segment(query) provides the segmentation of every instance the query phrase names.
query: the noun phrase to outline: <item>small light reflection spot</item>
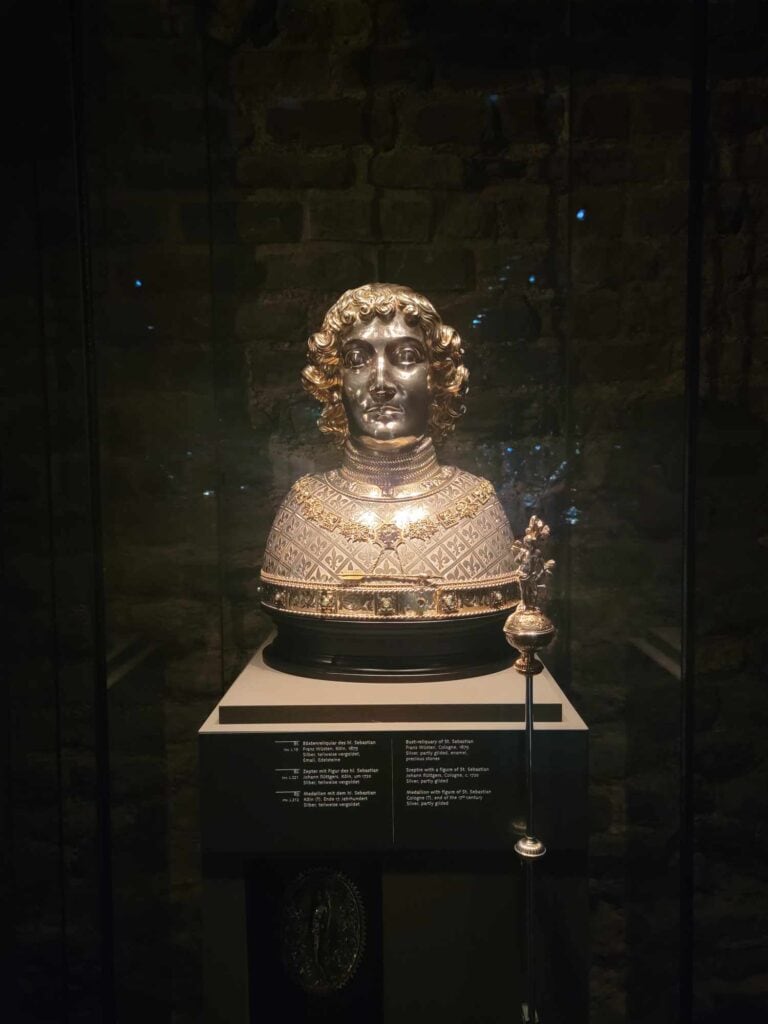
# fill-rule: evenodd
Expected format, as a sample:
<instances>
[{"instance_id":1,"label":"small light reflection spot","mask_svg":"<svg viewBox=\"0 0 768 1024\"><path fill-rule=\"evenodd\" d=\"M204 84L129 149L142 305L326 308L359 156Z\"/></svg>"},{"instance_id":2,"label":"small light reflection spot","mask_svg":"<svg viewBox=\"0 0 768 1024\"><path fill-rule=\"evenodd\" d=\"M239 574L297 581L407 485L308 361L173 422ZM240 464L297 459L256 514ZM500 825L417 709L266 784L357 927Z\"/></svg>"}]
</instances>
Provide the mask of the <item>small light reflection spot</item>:
<instances>
[{"instance_id":1,"label":"small light reflection spot","mask_svg":"<svg viewBox=\"0 0 768 1024\"><path fill-rule=\"evenodd\" d=\"M542 450L542 446L541 443L538 443L533 446L533 450L534 452L538 452Z\"/></svg>"},{"instance_id":2,"label":"small light reflection spot","mask_svg":"<svg viewBox=\"0 0 768 1024\"><path fill-rule=\"evenodd\" d=\"M576 213L576 219L580 221L585 220L586 216L586 208L580 208Z\"/></svg>"},{"instance_id":3,"label":"small light reflection spot","mask_svg":"<svg viewBox=\"0 0 768 1024\"><path fill-rule=\"evenodd\" d=\"M572 506L565 511L564 516L565 520L571 525L575 525L579 522L580 516L580 511L576 506Z\"/></svg>"},{"instance_id":4,"label":"small light reflection spot","mask_svg":"<svg viewBox=\"0 0 768 1024\"><path fill-rule=\"evenodd\" d=\"M150 331L154 331L155 328L154 325L147 325L147 330Z\"/></svg>"},{"instance_id":5,"label":"small light reflection spot","mask_svg":"<svg viewBox=\"0 0 768 1024\"><path fill-rule=\"evenodd\" d=\"M536 281L536 275L532 274L528 276L528 282L533 285Z\"/></svg>"},{"instance_id":6,"label":"small light reflection spot","mask_svg":"<svg viewBox=\"0 0 768 1024\"><path fill-rule=\"evenodd\" d=\"M134 280L134 287L138 289L142 287L143 287L143 282L142 280L138 278Z\"/></svg>"},{"instance_id":7,"label":"small light reflection spot","mask_svg":"<svg viewBox=\"0 0 768 1024\"><path fill-rule=\"evenodd\" d=\"M211 497L215 494L215 490L211 489L208 489L203 491L203 496L207 497Z\"/></svg>"}]
</instances>

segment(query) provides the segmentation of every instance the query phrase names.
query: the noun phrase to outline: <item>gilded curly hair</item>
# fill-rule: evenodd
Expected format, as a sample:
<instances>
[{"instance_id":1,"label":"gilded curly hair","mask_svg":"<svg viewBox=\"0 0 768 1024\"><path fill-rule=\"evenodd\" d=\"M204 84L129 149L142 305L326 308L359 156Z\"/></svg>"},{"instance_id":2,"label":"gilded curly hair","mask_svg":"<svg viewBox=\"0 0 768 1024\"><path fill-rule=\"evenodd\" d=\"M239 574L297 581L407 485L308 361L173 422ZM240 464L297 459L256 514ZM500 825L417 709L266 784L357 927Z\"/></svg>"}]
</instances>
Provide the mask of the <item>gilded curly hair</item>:
<instances>
[{"instance_id":1,"label":"gilded curly hair","mask_svg":"<svg viewBox=\"0 0 768 1024\"><path fill-rule=\"evenodd\" d=\"M368 323L375 317L389 321L399 310L408 324L422 328L427 348L432 399L429 423L431 437L436 441L444 439L454 428L456 422L465 411L463 400L467 392L469 372L463 362L464 351L458 332L443 323L433 305L423 296L404 286L381 283L371 283L346 291L325 314L321 330L308 338L308 362L302 372L302 382L306 390L324 405L318 428L340 446L348 435L347 420L341 397L341 372L340 343L342 334L356 322Z\"/></svg>"}]
</instances>

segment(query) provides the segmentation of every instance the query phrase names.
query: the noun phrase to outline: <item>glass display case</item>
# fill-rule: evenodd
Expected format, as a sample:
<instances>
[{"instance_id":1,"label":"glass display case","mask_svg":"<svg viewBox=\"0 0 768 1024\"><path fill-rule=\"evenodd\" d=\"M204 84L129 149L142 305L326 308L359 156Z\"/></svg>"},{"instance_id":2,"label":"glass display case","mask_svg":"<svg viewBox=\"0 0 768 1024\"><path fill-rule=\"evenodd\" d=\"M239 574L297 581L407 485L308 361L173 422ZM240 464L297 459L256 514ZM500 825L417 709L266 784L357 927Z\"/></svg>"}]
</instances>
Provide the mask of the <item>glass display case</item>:
<instances>
[{"instance_id":1,"label":"glass display case","mask_svg":"<svg viewBox=\"0 0 768 1024\"><path fill-rule=\"evenodd\" d=\"M14 260L3 295L9 387L3 556L15 596L8 609L8 690L3 719L8 794L3 806L16 954L11 1003L18 1020L115 1020L201 1020L201 876L197 729L272 629L261 603L259 569L276 509L297 477L330 469L336 457L317 432L318 409L299 385L308 339L342 290L379 280L426 292L463 340L471 382L463 424L440 446L441 461L492 481L516 537L534 514L550 523L556 571L548 610L558 632L543 660L590 730L588 836L590 1020L596 1023L760 1018L766 1012L764 820L766 497L765 218L766 213L764 15L754 3L453 2L435 6L406 0L123 2L59 12L42 27L17 4L7 38L45 67L27 95L3 171ZM553 934L541 929L541 958L555 957Z\"/></svg>"}]
</instances>

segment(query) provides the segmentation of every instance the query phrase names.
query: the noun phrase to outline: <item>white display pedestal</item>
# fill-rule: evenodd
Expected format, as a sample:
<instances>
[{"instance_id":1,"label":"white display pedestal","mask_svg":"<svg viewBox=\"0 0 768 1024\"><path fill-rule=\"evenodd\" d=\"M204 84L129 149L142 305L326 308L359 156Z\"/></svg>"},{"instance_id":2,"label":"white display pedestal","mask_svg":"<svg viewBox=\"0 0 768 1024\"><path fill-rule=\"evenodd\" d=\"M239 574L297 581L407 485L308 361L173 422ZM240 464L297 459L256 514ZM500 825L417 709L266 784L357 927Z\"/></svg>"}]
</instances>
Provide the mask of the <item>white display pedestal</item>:
<instances>
[{"instance_id":1,"label":"white display pedestal","mask_svg":"<svg viewBox=\"0 0 768 1024\"><path fill-rule=\"evenodd\" d=\"M207 1020L229 1024L320 1019L397 1022L519 1019L518 963L520 954L519 865L512 849L524 825L524 679L512 668L474 678L440 682L343 682L294 676L266 667L259 650L200 729L202 844L204 857ZM537 827L549 850L539 870L542 928L552 914L558 958L542 957L542 1013L551 989L548 1024L560 1019L558 988L568 979L568 1024L586 1019L586 726L547 671L535 680ZM293 991L267 936L280 914L280 891L295 874L317 864L359 875L369 919L368 971L336 995L319 997Z\"/></svg>"}]
</instances>

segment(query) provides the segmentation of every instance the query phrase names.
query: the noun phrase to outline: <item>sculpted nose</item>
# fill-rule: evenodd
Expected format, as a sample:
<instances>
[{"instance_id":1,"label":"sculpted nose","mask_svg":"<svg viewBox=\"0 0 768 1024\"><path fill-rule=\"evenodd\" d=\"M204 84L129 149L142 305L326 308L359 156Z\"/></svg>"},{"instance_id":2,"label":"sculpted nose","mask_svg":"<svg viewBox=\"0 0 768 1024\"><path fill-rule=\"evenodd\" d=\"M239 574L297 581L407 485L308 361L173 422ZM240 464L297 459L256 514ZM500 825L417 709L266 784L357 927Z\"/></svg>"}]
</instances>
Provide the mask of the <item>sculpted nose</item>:
<instances>
[{"instance_id":1,"label":"sculpted nose","mask_svg":"<svg viewBox=\"0 0 768 1024\"><path fill-rule=\"evenodd\" d=\"M372 395L377 398L391 398L395 393L396 389L388 378L386 357L382 356L376 359L373 371L369 383L369 390Z\"/></svg>"}]
</instances>

